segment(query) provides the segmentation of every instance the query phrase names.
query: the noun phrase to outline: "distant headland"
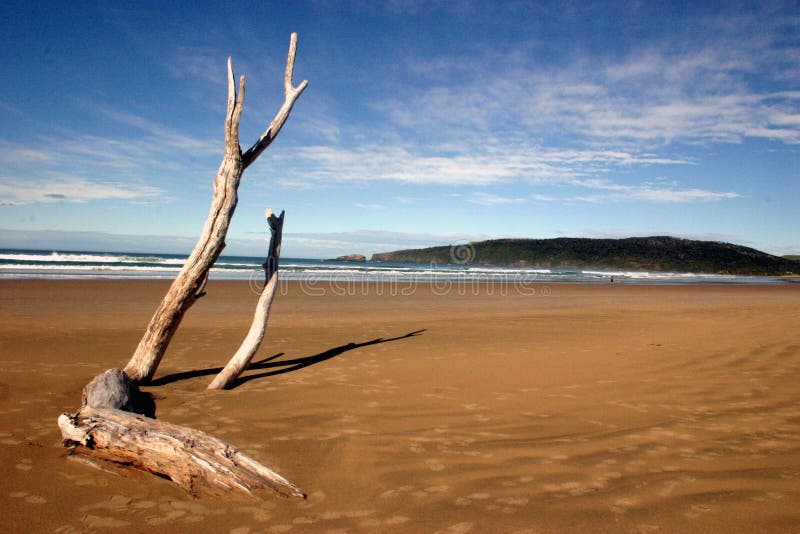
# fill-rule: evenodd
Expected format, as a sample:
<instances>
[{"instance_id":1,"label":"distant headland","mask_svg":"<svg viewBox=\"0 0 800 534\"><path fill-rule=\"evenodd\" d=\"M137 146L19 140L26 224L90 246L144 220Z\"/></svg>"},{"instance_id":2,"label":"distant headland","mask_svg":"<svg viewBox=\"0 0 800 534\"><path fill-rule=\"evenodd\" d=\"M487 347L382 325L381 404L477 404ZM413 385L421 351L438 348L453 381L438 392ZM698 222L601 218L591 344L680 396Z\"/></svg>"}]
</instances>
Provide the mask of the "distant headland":
<instances>
[{"instance_id":1,"label":"distant headland","mask_svg":"<svg viewBox=\"0 0 800 534\"><path fill-rule=\"evenodd\" d=\"M366 262L366 256L359 254L349 254L351 255L338 256L340 257L324 260L327 261L351 262Z\"/></svg>"},{"instance_id":2,"label":"distant headland","mask_svg":"<svg viewBox=\"0 0 800 534\"><path fill-rule=\"evenodd\" d=\"M637 271L659 271L746 275L778 276L800 274L800 261L772 255L751 248L724 242L700 241L663 236L616 239L564 238L542 239L497 239L456 245L404 250L374 254L370 261L457 264L473 263L483 265L537 267L545 268L618 269Z\"/></svg>"}]
</instances>

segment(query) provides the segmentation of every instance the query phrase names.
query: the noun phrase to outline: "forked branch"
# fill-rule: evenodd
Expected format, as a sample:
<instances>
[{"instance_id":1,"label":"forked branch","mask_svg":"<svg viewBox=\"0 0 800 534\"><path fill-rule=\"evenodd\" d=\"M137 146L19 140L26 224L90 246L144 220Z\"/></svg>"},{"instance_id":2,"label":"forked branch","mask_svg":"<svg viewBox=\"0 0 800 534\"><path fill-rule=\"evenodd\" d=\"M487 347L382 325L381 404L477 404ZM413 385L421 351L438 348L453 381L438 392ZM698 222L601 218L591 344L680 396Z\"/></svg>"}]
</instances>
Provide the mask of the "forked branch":
<instances>
[{"instance_id":1,"label":"forked branch","mask_svg":"<svg viewBox=\"0 0 800 534\"><path fill-rule=\"evenodd\" d=\"M285 101L269 126L264 132L256 143L245 152L242 156L243 168L247 168L271 143L281 130L293 107L296 100L309 84L307 80L302 81L297 87L293 87L293 74L297 42L297 34L292 32L291 36L284 80Z\"/></svg>"},{"instance_id":2,"label":"forked branch","mask_svg":"<svg viewBox=\"0 0 800 534\"><path fill-rule=\"evenodd\" d=\"M227 62L228 95L225 122L225 152L214 182L214 192L208 216L198 242L151 319L144 334L124 371L115 368L95 377L85 388L81 408L74 414L62 414L58 421L65 443L73 452L130 466L167 477L195 495L207 493L216 494L236 490L252 495L263 489L270 489L282 495L304 498L303 492L279 475L229 444L202 432L160 421L130 412L137 410L138 385L152 378L172 337L189 307L204 294L210 269L225 246L225 237L237 203L237 191L243 172L269 145L283 126L297 98L307 85L305 81L296 88L291 83L297 39L292 33L285 79L286 99L272 123L256 144L248 150L245 164L239 143L239 127L244 101L245 77L240 77L237 90L231 58ZM263 319L259 319L259 311L250 332L256 337L242 345L254 353L262 338L277 278L283 219L270 214L268 220L272 234L269 256L265 265L267 283L258 307L264 310ZM234 368L230 376L235 379L241 371ZM241 360L246 368L251 355ZM257 334L256 323L260 324L260 338Z\"/></svg>"},{"instance_id":3,"label":"forked branch","mask_svg":"<svg viewBox=\"0 0 800 534\"><path fill-rule=\"evenodd\" d=\"M285 100L273 121L258 141L243 156L239 142L239 124L244 104L245 76L240 77L237 91L231 58L227 59L228 95L225 125L225 154L214 181L214 192L209 213L199 240L186 262L151 319L144 334L124 371L135 382L147 382L152 378L173 335L179 326L184 314L204 292L209 271L225 246L225 237L238 200L237 193L243 171L267 148L277 135L288 117L295 102L307 85L307 81L303 81L297 88L293 87L292 81L298 34L292 33L291 38L284 82Z\"/></svg>"}]
</instances>

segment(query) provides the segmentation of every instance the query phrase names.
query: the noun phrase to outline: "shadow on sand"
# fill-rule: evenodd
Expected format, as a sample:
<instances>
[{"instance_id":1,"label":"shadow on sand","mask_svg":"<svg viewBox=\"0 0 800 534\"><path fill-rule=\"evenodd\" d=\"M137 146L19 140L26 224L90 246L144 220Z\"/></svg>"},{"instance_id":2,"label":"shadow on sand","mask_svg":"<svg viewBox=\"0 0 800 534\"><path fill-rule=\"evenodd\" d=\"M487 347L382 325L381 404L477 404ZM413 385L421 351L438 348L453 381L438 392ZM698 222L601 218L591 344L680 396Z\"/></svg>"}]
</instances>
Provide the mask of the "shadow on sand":
<instances>
[{"instance_id":1,"label":"shadow on sand","mask_svg":"<svg viewBox=\"0 0 800 534\"><path fill-rule=\"evenodd\" d=\"M330 359L349 351L367 346L396 341L420 335L426 330L423 329L392 338L381 338L359 343L352 342L341 346L336 347L315 355L283 361L275 361L285 353L279 353L250 364L246 372L268 369L268 371L241 376L232 387L236 387L249 381L266 377L292 372ZM161 386L175 382L200 377L214 375L221 371L223 367L202 369L170 374L159 377L150 382L148 386Z\"/></svg>"}]
</instances>

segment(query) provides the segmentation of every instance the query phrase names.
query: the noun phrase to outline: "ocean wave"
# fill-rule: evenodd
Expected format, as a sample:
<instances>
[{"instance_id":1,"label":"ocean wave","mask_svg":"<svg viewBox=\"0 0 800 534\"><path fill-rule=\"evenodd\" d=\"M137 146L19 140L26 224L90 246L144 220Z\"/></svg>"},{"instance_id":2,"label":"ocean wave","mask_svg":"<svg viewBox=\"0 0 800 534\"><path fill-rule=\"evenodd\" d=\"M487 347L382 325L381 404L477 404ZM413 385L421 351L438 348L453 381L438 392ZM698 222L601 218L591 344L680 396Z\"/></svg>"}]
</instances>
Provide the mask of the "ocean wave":
<instances>
[{"instance_id":1,"label":"ocean wave","mask_svg":"<svg viewBox=\"0 0 800 534\"><path fill-rule=\"evenodd\" d=\"M185 262L185 258L175 258L151 256L138 256L127 254L115 255L109 254L52 252L50 253L0 253L0 261L11 261L35 263L54 263L58 264L85 263L105 264L122 263L157 263L161 264L182 266Z\"/></svg>"},{"instance_id":2,"label":"ocean wave","mask_svg":"<svg viewBox=\"0 0 800 534\"><path fill-rule=\"evenodd\" d=\"M364 282L435 283L441 281L478 284L489 283L610 283L612 276L615 282L634 284L752 283L780 283L780 278L765 277L663 272L645 272L621 270L571 269L491 266L483 265L410 264L406 263L357 263L287 258L281 262L280 277L285 280L316 282ZM126 253L2 250L0 254L0 277L7 279L29 278L72 279L89 278L147 278L162 279L174 277L186 261L185 256ZM263 257L227 256L218 259L211 271L212 278L220 279L245 280L263 276Z\"/></svg>"}]
</instances>

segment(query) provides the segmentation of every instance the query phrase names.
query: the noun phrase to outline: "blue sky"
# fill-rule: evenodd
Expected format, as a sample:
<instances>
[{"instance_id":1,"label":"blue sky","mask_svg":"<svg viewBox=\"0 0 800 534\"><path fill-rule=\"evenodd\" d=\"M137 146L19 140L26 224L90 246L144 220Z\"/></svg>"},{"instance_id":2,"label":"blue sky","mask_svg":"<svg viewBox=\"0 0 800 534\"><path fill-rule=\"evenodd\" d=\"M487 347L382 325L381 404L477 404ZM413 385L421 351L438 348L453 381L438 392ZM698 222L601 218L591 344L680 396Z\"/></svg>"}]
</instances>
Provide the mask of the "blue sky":
<instances>
[{"instance_id":1,"label":"blue sky","mask_svg":"<svg viewBox=\"0 0 800 534\"><path fill-rule=\"evenodd\" d=\"M3 57L0 68L0 247L188 252L207 215L212 181L222 154L226 93L225 60L232 55L235 71L248 77L240 137L244 150L257 139L283 101L282 78L290 32L300 33L294 83L310 81L278 139L245 174L225 253L262 254L267 233L263 209L287 210L283 256L326 257L498 237L620 237L663 234L735 242L777 254L800 253L800 7L794 2L612 2L432 2L401 0L386 2L37 2L5 2L0 8Z\"/></svg>"}]
</instances>

